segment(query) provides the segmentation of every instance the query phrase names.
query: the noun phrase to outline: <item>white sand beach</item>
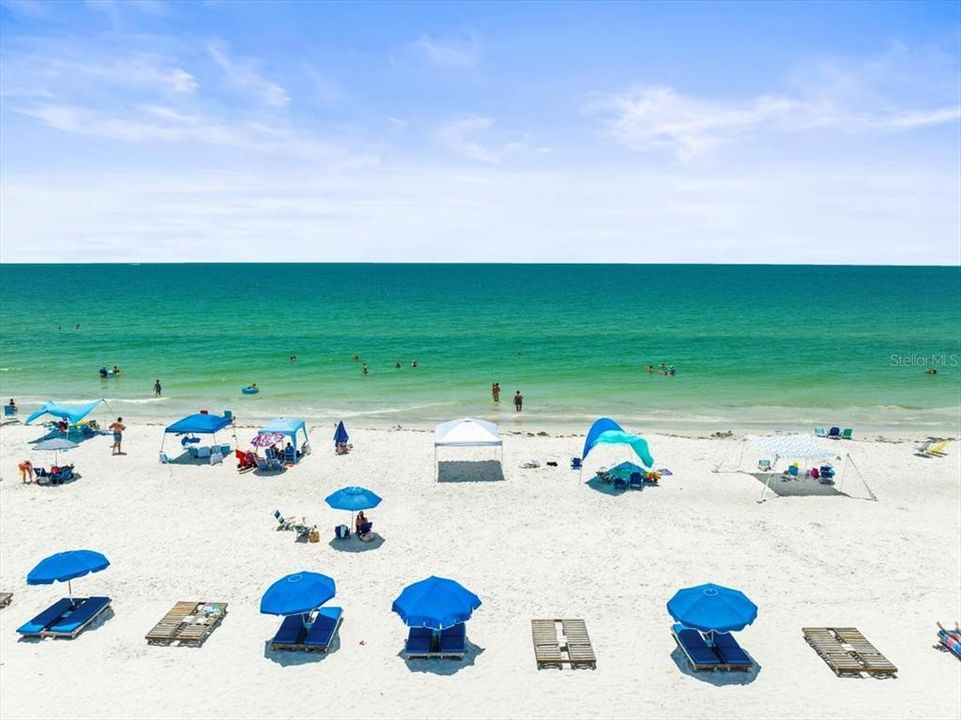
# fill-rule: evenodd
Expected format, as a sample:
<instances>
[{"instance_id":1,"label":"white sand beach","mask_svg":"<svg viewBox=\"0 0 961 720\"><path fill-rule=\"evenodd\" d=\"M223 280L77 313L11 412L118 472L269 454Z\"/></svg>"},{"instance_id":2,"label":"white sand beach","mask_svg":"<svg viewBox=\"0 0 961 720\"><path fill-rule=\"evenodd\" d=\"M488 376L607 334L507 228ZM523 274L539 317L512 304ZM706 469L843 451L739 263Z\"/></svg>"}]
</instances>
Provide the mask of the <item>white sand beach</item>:
<instances>
[{"instance_id":1,"label":"white sand beach","mask_svg":"<svg viewBox=\"0 0 961 720\"><path fill-rule=\"evenodd\" d=\"M748 473L711 473L719 456L736 457L735 440L648 436L657 465L674 471L659 486L612 496L588 487L568 465L580 453L583 437L505 434L502 481L435 481L433 435L424 431L350 428L354 451L335 456L328 427L312 428L314 452L299 465L277 476L239 475L232 460L218 466L160 465L161 426L143 424L127 430L123 456L111 457L109 437L92 438L67 456L83 477L58 488L20 483L16 468L39 429L11 424L0 429L0 590L14 593L13 603L0 612L0 715L4 718L244 718L268 717L461 718L705 717L958 718L961 714L961 662L935 648L935 621L954 622L961 611L961 444L952 443L945 458L916 457L917 441L837 441L830 446L851 454L879 500L872 502L854 477L844 487L852 496L775 497L756 504L761 484ZM743 590L760 608L757 620L737 636L760 668L752 673L692 673L675 648L665 604L677 589L710 581ZM405 661L401 653L407 629L390 605L405 585L433 574L457 579L484 601L468 624L469 653L464 661ZM329 655L273 652L266 649L280 618L259 614L260 596L275 579L302 569L333 576L345 620ZM64 585L27 586L25 576L44 556L74 547L98 550L110 558L110 568L74 581L74 593L111 596L113 614L74 640L19 641L15 628L67 592ZM802 626L855 626L900 669L895 680L837 678L802 638ZM597 657L597 669L536 669L531 641L531 618L585 618ZM200 649L148 646L143 635L179 600L226 601L229 614ZM370 514L383 543L332 543L332 529L349 515L329 509L322 498L344 485L363 485L384 498ZM293 532L275 532L274 509L319 525L320 543L297 543ZM445 452L444 460L489 460L490 451ZM237 429L243 447L256 430ZM540 469L520 469L530 459L540 460ZM745 452L744 471L759 456ZM35 463L53 459L34 452Z\"/></svg>"}]
</instances>

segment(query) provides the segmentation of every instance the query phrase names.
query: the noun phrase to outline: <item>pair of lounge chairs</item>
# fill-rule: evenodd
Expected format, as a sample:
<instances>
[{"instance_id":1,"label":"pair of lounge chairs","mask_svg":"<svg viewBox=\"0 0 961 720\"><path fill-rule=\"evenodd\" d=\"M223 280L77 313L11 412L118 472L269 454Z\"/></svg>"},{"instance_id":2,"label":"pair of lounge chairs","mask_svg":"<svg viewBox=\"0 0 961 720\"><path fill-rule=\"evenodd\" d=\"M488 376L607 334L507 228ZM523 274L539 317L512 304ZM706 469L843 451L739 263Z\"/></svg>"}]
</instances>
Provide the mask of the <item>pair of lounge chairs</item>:
<instances>
[{"instance_id":1,"label":"pair of lounge chairs","mask_svg":"<svg viewBox=\"0 0 961 720\"><path fill-rule=\"evenodd\" d=\"M417 627L411 627L405 645L405 653L409 659L422 659L443 658L462 659L466 651L466 626L463 622L436 632L432 628Z\"/></svg>"},{"instance_id":2,"label":"pair of lounge chairs","mask_svg":"<svg viewBox=\"0 0 961 720\"><path fill-rule=\"evenodd\" d=\"M263 472L278 472L285 469L285 465L280 459L275 456L265 457L258 456L256 458L257 469Z\"/></svg>"},{"instance_id":3,"label":"pair of lounge chairs","mask_svg":"<svg viewBox=\"0 0 961 720\"><path fill-rule=\"evenodd\" d=\"M855 628L804 627L802 632L805 639L837 676L861 676L862 672L875 677L894 677L899 669L882 654Z\"/></svg>"},{"instance_id":4,"label":"pair of lounge chairs","mask_svg":"<svg viewBox=\"0 0 961 720\"><path fill-rule=\"evenodd\" d=\"M928 442L925 446L916 453L918 456L925 457L942 457L946 456L947 447L950 441L946 438L941 440Z\"/></svg>"},{"instance_id":5,"label":"pair of lounge chairs","mask_svg":"<svg viewBox=\"0 0 961 720\"><path fill-rule=\"evenodd\" d=\"M585 621L581 619L531 619L531 625L536 664L539 669L550 666L561 668L566 664L572 667L590 667L596 669L596 657L587 630Z\"/></svg>"},{"instance_id":6,"label":"pair of lounge chairs","mask_svg":"<svg viewBox=\"0 0 961 720\"><path fill-rule=\"evenodd\" d=\"M853 440L853 428L846 428L842 430L839 427L835 426L827 430L818 426L814 430L816 438L817 437L832 439L838 439Z\"/></svg>"},{"instance_id":7,"label":"pair of lounge chairs","mask_svg":"<svg viewBox=\"0 0 961 720\"><path fill-rule=\"evenodd\" d=\"M274 510L274 516L278 524L276 530L291 530L297 532L297 539L307 538L313 527L307 524L301 523L292 518L286 518L281 514L279 510Z\"/></svg>"},{"instance_id":8,"label":"pair of lounge chairs","mask_svg":"<svg viewBox=\"0 0 961 720\"><path fill-rule=\"evenodd\" d=\"M708 642L700 631L676 623L672 628L672 635L693 670L697 672L718 670L733 671L747 671L754 667L754 661L739 645L731 633L711 633L709 636L712 642Z\"/></svg>"},{"instance_id":9,"label":"pair of lounge chairs","mask_svg":"<svg viewBox=\"0 0 961 720\"><path fill-rule=\"evenodd\" d=\"M328 652L343 619L343 610L339 607L323 607L318 609L312 620L303 614L287 616L271 641L271 650Z\"/></svg>"},{"instance_id":10,"label":"pair of lounge chairs","mask_svg":"<svg viewBox=\"0 0 961 720\"><path fill-rule=\"evenodd\" d=\"M112 599L105 597L91 597L89 598L63 598L18 628L17 632L24 638L41 637L56 637L73 639L81 633L100 615L109 607Z\"/></svg>"},{"instance_id":11,"label":"pair of lounge chairs","mask_svg":"<svg viewBox=\"0 0 961 720\"><path fill-rule=\"evenodd\" d=\"M176 643L180 646L200 647L219 624L227 612L227 603L222 603L187 601L180 601L144 636L149 644L168 645Z\"/></svg>"}]
</instances>

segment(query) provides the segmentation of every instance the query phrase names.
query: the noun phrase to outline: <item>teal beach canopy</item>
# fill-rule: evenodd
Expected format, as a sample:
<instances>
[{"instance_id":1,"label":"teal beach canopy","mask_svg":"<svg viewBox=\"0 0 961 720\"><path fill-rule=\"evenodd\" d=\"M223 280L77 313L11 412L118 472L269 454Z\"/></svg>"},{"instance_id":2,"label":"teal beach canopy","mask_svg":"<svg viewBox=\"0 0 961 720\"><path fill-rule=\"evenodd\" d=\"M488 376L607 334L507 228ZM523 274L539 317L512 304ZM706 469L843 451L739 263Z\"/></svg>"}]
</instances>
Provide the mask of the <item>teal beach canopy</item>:
<instances>
[{"instance_id":1,"label":"teal beach canopy","mask_svg":"<svg viewBox=\"0 0 961 720\"><path fill-rule=\"evenodd\" d=\"M195 433L202 433L211 434L216 432L231 424L232 418L210 414L199 413L185 417L170 425L165 429L165 433L170 434Z\"/></svg>"},{"instance_id":2,"label":"teal beach canopy","mask_svg":"<svg viewBox=\"0 0 961 720\"><path fill-rule=\"evenodd\" d=\"M308 440L305 420L298 418L281 417L272 419L263 427L258 430L258 434L279 433L288 437L295 450L299 449L298 440L298 433L302 434L303 438L302 444L307 444Z\"/></svg>"},{"instance_id":3,"label":"teal beach canopy","mask_svg":"<svg viewBox=\"0 0 961 720\"><path fill-rule=\"evenodd\" d=\"M601 444L624 444L630 446L645 467L649 468L653 466L654 461L650 453L647 441L642 437L625 432L618 423L609 418L600 418L591 426L586 439L582 457L584 461L593 448Z\"/></svg>"},{"instance_id":4,"label":"teal beach canopy","mask_svg":"<svg viewBox=\"0 0 961 720\"><path fill-rule=\"evenodd\" d=\"M76 424L105 400L99 399L83 405L75 406L62 405L54 401L49 400L27 418L24 424L29 424L43 415L48 414L63 419L67 419L72 424Z\"/></svg>"}]
</instances>

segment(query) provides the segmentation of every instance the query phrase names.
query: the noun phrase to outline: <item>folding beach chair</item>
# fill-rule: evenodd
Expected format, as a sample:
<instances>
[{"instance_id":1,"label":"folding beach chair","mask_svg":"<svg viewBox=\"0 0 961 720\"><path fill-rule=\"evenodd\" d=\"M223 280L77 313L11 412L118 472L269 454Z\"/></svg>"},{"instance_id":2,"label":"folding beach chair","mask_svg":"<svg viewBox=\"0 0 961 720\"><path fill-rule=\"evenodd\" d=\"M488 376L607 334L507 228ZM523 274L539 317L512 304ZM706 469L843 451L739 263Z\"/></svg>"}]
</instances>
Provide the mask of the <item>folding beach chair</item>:
<instances>
[{"instance_id":1,"label":"folding beach chair","mask_svg":"<svg viewBox=\"0 0 961 720\"><path fill-rule=\"evenodd\" d=\"M840 439L841 432L839 427L831 427L827 435L828 438L833 439Z\"/></svg>"},{"instance_id":2,"label":"folding beach chair","mask_svg":"<svg viewBox=\"0 0 961 720\"><path fill-rule=\"evenodd\" d=\"M827 431L822 427L815 427L814 432L815 436L821 438L827 437Z\"/></svg>"},{"instance_id":3,"label":"folding beach chair","mask_svg":"<svg viewBox=\"0 0 961 720\"><path fill-rule=\"evenodd\" d=\"M571 457L571 470L580 470L582 467L582 461L580 457Z\"/></svg>"},{"instance_id":4,"label":"folding beach chair","mask_svg":"<svg viewBox=\"0 0 961 720\"><path fill-rule=\"evenodd\" d=\"M842 432L840 438L847 440L852 440L853 433L853 429L849 428L845 428Z\"/></svg>"}]
</instances>

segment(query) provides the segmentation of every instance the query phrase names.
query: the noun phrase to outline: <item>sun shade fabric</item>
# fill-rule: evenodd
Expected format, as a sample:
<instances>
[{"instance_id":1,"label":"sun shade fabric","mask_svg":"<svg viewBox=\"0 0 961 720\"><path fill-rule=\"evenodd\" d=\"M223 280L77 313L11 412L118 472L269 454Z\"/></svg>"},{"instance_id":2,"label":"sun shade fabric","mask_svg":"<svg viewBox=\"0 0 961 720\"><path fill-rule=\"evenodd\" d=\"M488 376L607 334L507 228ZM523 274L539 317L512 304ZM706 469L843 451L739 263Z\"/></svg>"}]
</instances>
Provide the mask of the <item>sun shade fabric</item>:
<instances>
[{"instance_id":1,"label":"sun shade fabric","mask_svg":"<svg viewBox=\"0 0 961 720\"><path fill-rule=\"evenodd\" d=\"M757 606L739 590L710 583L679 590L667 604L668 611L675 620L686 626L707 632L726 632L740 630L755 621L758 611Z\"/></svg>"},{"instance_id":2,"label":"sun shade fabric","mask_svg":"<svg viewBox=\"0 0 961 720\"><path fill-rule=\"evenodd\" d=\"M654 460L650 453L647 441L642 437L625 432L618 423L609 418L600 418L591 426L586 439L582 459L586 459L593 448L600 444L625 444L631 447L642 463L648 468L653 466Z\"/></svg>"},{"instance_id":3,"label":"sun shade fabric","mask_svg":"<svg viewBox=\"0 0 961 720\"><path fill-rule=\"evenodd\" d=\"M603 432L611 430L620 431L624 429L616 422L610 418L605 417L599 419L594 422L588 432L582 454L582 459L586 459L587 456L596 443L598 438Z\"/></svg>"},{"instance_id":4,"label":"sun shade fabric","mask_svg":"<svg viewBox=\"0 0 961 720\"><path fill-rule=\"evenodd\" d=\"M322 574L304 571L283 577L271 585L262 597L260 608L261 613L277 615L291 615L310 612L335 596L336 588L334 579Z\"/></svg>"},{"instance_id":5,"label":"sun shade fabric","mask_svg":"<svg viewBox=\"0 0 961 720\"><path fill-rule=\"evenodd\" d=\"M231 424L231 418L210 414L195 414L183 418L172 424L166 428L165 433L214 433Z\"/></svg>"},{"instance_id":6,"label":"sun shade fabric","mask_svg":"<svg viewBox=\"0 0 961 720\"><path fill-rule=\"evenodd\" d=\"M481 605L481 600L474 594L455 581L440 577L432 576L407 586L392 604L392 610L397 613L409 627L424 627L440 630L464 622L470 618L474 609Z\"/></svg>"},{"instance_id":7,"label":"sun shade fabric","mask_svg":"<svg viewBox=\"0 0 961 720\"><path fill-rule=\"evenodd\" d=\"M95 572L105 569L110 564L106 557L98 552L87 550L72 550L57 553L46 558L36 565L27 576L27 583L31 585L68 581Z\"/></svg>"},{"instance_id":8,"label":"sun shade fabric","mask_svg":"<svg viewBox=\"0 0 961 720\"><path fill-rule=\"evenodd\" d=\"M105 400L99 399L83 405L63 405L51 400L46 402L26 419L25 424L29 424L46 413L47 414L64 419L69 420L71 424L76 424Z\"/></svg>"},{"instance_id":9,"label":"sun shade fabric","mask_svg":"<svg viewBox=\"0 0 961 720\"><path fill-rule=\"evenodd\" d=\"M487 421L467 418L442 423L436 426L435 433L435 447L499 446L503 444L496 424Z\"/></svg>"},{"instance_id":10,"label":"sun shade fabric","mask_svg":"<svg viewBox=\"0 0 961 720\"><path fill-rule=\"evenodd\" d=\"M747 436L745 439L770 454L782 458L807 459L829 459L837 457L835 453L821 448L812 436L800 434L793 435Z\"/></svg>"}]
</instances>

